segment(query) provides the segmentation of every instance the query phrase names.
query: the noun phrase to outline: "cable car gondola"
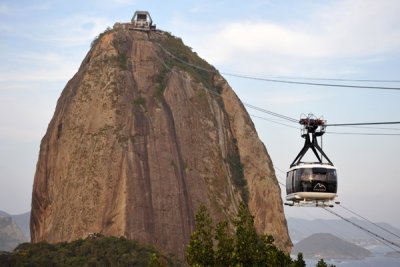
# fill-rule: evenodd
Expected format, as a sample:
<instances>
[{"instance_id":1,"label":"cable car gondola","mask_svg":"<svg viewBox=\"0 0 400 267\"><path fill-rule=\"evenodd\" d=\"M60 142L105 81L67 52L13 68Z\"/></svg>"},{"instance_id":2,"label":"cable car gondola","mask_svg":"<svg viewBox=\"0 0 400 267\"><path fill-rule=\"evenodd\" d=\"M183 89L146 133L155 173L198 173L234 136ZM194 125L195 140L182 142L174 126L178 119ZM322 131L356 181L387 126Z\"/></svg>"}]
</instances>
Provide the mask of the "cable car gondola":
<instances>
[{"instance_id":1,"label":"cable car gondola","mask_svg":"<svg viewBox=\"0 0 400 267\"><path fill-rule=\"evenodd\" d=\"M303 127L301 136L306 139L304 146L291 165L286 178L286 201L292 201L284 204L288 205L311 206L333 207L333 202L337 195L337 174L336 169L333 164L318 144L317 137L321 137L325 133L326 125L326 121L316 118L312 114L307 117L300 119L300 123ZM312 149L319 162L302 162L301 160L308 150ZM327 163L323 163L323 158L327 159Z\"/></svg>"}]
</instances>

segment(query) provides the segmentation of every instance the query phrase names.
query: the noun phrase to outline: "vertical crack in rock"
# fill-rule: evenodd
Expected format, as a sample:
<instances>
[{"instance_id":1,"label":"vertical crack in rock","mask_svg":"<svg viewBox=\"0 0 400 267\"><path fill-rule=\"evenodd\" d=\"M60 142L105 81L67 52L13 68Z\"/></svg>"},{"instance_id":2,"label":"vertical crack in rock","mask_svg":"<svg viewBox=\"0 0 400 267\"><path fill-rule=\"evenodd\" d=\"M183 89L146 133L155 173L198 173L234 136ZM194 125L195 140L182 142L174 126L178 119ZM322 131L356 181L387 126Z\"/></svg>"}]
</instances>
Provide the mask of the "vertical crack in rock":
<instances>
[{"instance_id":1,"label":"vertical crack in rock","mask_svg":"<svg viewBox=\"0 0 400 267\"><path fill-rule=\"evenodd\" d=\"M174 164L175 175L177 179L179 191L179 206L181 213L182 235L187 237L192 231L194 227L194 217L193 210L190 197L188 196L188 192L186 183L185 179L186 179L183 166L184 165L180 149L179 142L175 129L175 124L173 116L170 108L166 102L162 100L162 105L166 113L167 122L169 134L171 137L171 146Z\"/></svg>"}]
</instances>

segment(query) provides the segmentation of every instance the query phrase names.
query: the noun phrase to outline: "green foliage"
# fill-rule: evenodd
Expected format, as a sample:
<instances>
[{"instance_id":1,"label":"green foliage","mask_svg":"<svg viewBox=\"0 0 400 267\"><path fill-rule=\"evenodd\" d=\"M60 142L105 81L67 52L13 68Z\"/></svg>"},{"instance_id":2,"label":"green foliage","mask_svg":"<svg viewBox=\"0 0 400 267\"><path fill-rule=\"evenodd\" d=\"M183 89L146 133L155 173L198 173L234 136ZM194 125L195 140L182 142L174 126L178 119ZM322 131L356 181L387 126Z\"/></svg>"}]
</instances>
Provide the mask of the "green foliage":
<instances>
[{"instance_id":1,"label":"green foliage","mask_svg":"<svg viewBox=\"0 0 400 267\"><path fill-rule=\"evenodd\" d=\"M225 221L217 224L216 228L215 239L217 243L217 245L215 255L215 266L233 266L234 264L233 257L235 248L234 241L234 237L230 236L228 233L228 223Z\"/></svg>"},{"instance_id":2,"label":"green foliage","mask_svg":"<svg viewBox=\"0 0 400 267\"><path fill-rule=\"evenodd\" d=\"M303 254L299 253L296 260L291 259L288 254L280 250L273 244L274 240L272 236L268 235L261 235L257 234L254 224L254 219L245 204L242 202L239 207L237 216L233 222L234 229L231 232L226 221L218 223L215 229L215 234L213 234L214 230L212 221L206 208L202 205L196 215L196 228L191 237L191 239L186 251L186 258L189 266L203 267L207 266L212 267L228 266L237 267L257 266L286 267L301 267L306 266L303 258Z\"/></svg>"},{"instance_id":3,"label":"green foliage","mask_svg":"<svg viewBox=\"0 0 400 267\"><path fill-rule=\"evenodd\" d=\"M171 68L175 66L182 70L186 71L192 77L197 81L201 82L203 85L211 90L216 90L213 85L213 81L216 69L210 65L204 60L197 55L190 47L185 46L181 39L171 35L172 34L165 33L166 37L160 41L160 45L168 52L172 54L167 56L164 60L167 65Z\"/></svg>"},{"instance_id":4,"label":"green foliage","mask_svg":"<svg viewBox=\"0 0 400 267\"><path fill-rule=\"evenodd\" d=\"M145 106L146 102L146 99L142 97L137 97L139 98L134 99L133 104L137 106Z\"/></svg>"},{"instance_id":5,"label":"green foliage","mask_svg":"<svg viewBox=\"0 0 400 267\"><path fill-rule=\"evenodd\" d=\"M144 246L135 241L123 238L111 237L106 237L98 234L94 234L84 240L77 240L70 243L64 243L50 244L43 242L34 244L26 243L19 245L12 253L6 254L0 254L0 266L94 266L149 266L153 267L168 266L178 266L172 260L162 255L153 248L149 246Z\"/></svg>"},{"instance_id":6,"label":"green foliage","mask_svg":"<svg viewBox=\"0 0 400 267\"><path fill-rule=\"evenodd\" d=\"M127 64L128 62L127 56L124 54L119 54L117 58L117 59L119 66L122 70L127 70L128 68Z\"/></svg>"},{"instance_id":7,"label":"green foliage","mask_svg":"<svg viewBox=\"0 0 400 267\"><path fill-rule=\"evenodd\" d=\"M150 261L148 265L148 267L161 267L166 265L161 264L161 263L158 256L156 255L158 254L153 253L151 256Z\"/></svg>"},{"instance_id":8,"label":"green foliage","mask_svg":"<svg viewBox=\"0 0 400 267\"><path fill-rule=\"evenodd\" d=\"M247 204L248 202L249 196L249 192L247 186L247 181L245 178L244 174L243 165L241 161L238 147L237 140L236 138L232 138L230 143L228 157L227 155L226 161L229 165L229 167L231 171L233 182L235 185L240 191L241 196L243 201Z\"/></svg>"},{"instance_id":9,"label":"green foliage","mask_svg":"<svg viewBox=\"0 0 400 267\"><path fill-rule=\"evenodd\" d=\"M317 264L316 267L335 267L335 265L331 264L328 265L323 259L320 259Z\"/></svg>"},{"instance_id":10,"label":"green foliage","mask_svg":"<svg viewBox=\"0 0 400 267\"><path fill-rule=\"evenodd\" d=\"M210 217L205 207L201 206L196 216L196 229L193 233L187 251L187 263L191 266L289 266L292 262L289 255L279 251L273 244L273 239L269 236L262 236L258 235L254 226L254 220L244 203L241 203L237 216L233 224L235 229L233 234L228 232L228 222L221 222L217 224L215 231L215 235L212 234L213 229Z\"/></svg>"},{"instance_id":11,"label":"green foliage","mask_svg":"<svg viewBox=\"0 0 400 267\"><path fill-rule=\"evenodd\" d=\"M302 253L298 253L296 263L292 265L294 266L292 267L305 267L306 265L306 264L303 258L303 254Z\"/></svg>"},{"instance_id":12,"label":"green foliage","mask_svg":"<svg viewBox=\"0 0 400 267\"><path fill-rule=\"evenodd\" d=\"M196 223L196 230L192 234L186 253L187 262L188 262L190 266L214 266L213 234L212 220L205 206L201 205L199 210L195 217Z\"/></svg>"},{"instance_id":13,"label":"green foliage","mask_svg":"<svg viewBox=\"0 0 400 267\"><path fill-rule=\"evenodd\" d=\"M155 82L157 86L156 87L155 95L159 100L162 99L164 90L165 90L166 84L166 78L169 71L166 67L163 67L160 72L158 76L156 78Z\"/></svg>"},{"instance_id":14,"label":"green foliage","mask_svg":"<svg viewBox=\"0 0 400 267\"><path fill-rule=\"evenodd\" d=\"M223 90L223 89L222 85L218 84L219 85L216 85L215 89L218 94L221 94Z\"/></svg>"},{"instance_id":15,"label":"green foliage","mask_svg":"<svg viewBox=\"0 0 400 267\"><path fill-rule=\"evenodd\" d=\"M128 68L128 54L130 49L131 41L128 35L127 35L120 31L116 31L114 35L113 41L113 45L118 53L116 57L116 61L121 70L127 70Z\"/></svg>"},{"instance_id":16,"label":"green foliage","mask_svg":"<svg viewBox=\"0 0 400 267\"><path fill-rule=\"evenodd\" d=\"M241 193L242 198L245 203L248 203L249 194L247 186L247 182L245 178L243 169L243 165L241 162L238 150L236 144L235 145L233 151L229 153L226 160L229 165L231 171L234 184L238 187Z\"/></svg>"},{"instance_id":17,"label":"green foliage","mask_svg":"<svg viewBox=\"0 0 400 267\"><path fill-rule=\"evenodd\" d=\"M241 266L250 266L259 263L260 258L262 258L261 251L262 241L258 235L254 226L254 222L253 217L250 213L245 205L241 202L238 212L237 219L233 221L236 228L235 237L236 242L235 253L235 262Z\"/></svg>"},{"instance_id":18,"label":"green foliage","mask_svg":"<svg viewBox=\"0 0 400 267\"><path fill-rule=\"evenodd\" d=\"M107 27L105 31L94 38L94 39L91 43L91 47L95 46L102 37L106 34L114 30L110 27Z\"/></svg>"},{"instance_id":19,"label":"green foliage","mask_svg":"<svg viewBox=\"0 0 400 267\"><path fill-rule=\"evenodd\" d=\"M230 153L227 158L227 161L230 166L233 173L233 175L232 173L234 179L235 185L240 186L238 187L243 187L247 185L247 181L244 178L243 164L241 162L240 157L238 153Z\"/></svg>"}]
</instances>

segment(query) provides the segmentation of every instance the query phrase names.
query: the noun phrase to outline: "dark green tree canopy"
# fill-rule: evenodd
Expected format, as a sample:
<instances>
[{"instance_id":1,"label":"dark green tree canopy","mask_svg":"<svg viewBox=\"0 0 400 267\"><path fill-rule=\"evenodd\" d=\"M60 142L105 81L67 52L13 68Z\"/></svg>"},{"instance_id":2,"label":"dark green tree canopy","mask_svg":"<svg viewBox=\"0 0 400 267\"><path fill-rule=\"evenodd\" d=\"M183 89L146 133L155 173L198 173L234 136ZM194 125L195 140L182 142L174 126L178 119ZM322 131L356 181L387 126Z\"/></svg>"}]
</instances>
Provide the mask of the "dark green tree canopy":
<instances>
[{"instance_id":1,"label":"dark green tree canopy","mask_svg":"<svg viewBox=\"0 0 400 267\"><path fill-rule=\"evenodd\" d=\"M81 239L69 243L63 242L64 243L50 244L45 242L35 243L26 243L19 245L12 253L0 253L0 266L4 267L33 266L61 266L121 266L149 266L153 267L170 266L179 266L179 263L163 255L151 246L142 245L135 241L124 238L110 237L106 237L99 234L94 234L83 240Z\"/></svg>"},{"instance_id":2,"label":"dark green tree canopy","mask_svg":"<svg viewBox=\"0 0 400 267\"><path fill-rule=\"evenodd\" d=\"M245 204L241 203L239 207L237 216L233 222L233 229L229 229L228 222L224 221L217 224L215 228L208 212L204 205L200 207L196 216L196 228L192 235L186 251L186 255L187 263L191 266L201 267L212 266L219 267L223 266L242 267L252 266L291 267L301 267L306 266L303 256L300 252L295 261L286 253L280 250L275 246L273 237L269 235L262 235L258 234L254 226L254 219ZM326 267L335 267L331 265Z\"/></svg>"}]
</instances>

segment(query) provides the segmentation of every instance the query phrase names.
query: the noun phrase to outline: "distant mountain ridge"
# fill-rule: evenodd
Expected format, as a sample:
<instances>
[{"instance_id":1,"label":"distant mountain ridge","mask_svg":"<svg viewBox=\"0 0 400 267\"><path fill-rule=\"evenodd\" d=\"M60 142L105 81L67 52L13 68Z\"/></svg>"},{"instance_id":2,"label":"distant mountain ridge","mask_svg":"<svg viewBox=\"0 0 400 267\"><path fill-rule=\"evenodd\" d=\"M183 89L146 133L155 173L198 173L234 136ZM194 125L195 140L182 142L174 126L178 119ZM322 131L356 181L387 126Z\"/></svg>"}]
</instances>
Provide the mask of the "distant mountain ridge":
<instances>
[{"instance_id":1,"label":"distant mountain ridge","mask_svg":"<svg viewBox=\"0 0 400 267\"><path fill-rule=\"evenodd\" d=\"M18 226L13 220L11 216L10 216L6 213L2 212L0 216L0 251L10 251L14 249L18 244L28 241L21 230Z\"/></svg>"},{"instance_id":2,"label":"distant mountain ridge","mask_svg":"<svg viewBox=\"0 0 400 267\"><path fill-rule=\"evenodd\" d=\"M30 219L30 211L28 211L24 213L12 215L0 210L0 216L11 217L13 221L17 224L20 230L22 230L23 233L27 240L30 241L30 225L29 227Z\"/></svg>"},{"instance_id":3,"label":"distant mountain ridge","mask_svg":"<svg viewBox=\"0 0 400 267\"><path fill-rule=\"evenodd\" d=\"M13 220L18 226L21 229L28 241L30 241L30 225L29 227L30 221L30 211L20 214L14 215L11 215L11 216Z\"/></svg>"},{"instance_id":4,"label":"distant mountain ridge","mask_svg":"<svg viewBox=\"0 0 400 267\"><path fill-rule=\"evenodd\" d=\"M318 219L310 220L291 217L287 219L290 236L294 243L295 243L313 234L328 232L333 234L347 241L358 241L362 242L366 240L373 242L378 242L368 234L345 221L341 220L332 220ZM366 221L360 220L356 218L350 218L354 223L372 231L377 234L387 239L398 243L400 240L393 235L377 227ZM381 227L399 236L400 236L400 229L397 228L387 223L376 223Z\"/></svg>"},{"instance_id":5,"label":"distant mountain ridge","mask_svg":"<svg viewBox=\"0 0 400 267\"><path fill-rule=\"evenodd\" d=\"M320 259L318 258L331 259L362 259L371 255L371 252L361 247L346 241L328 233L318 233L310 236L302 240L296 244L294 246L292 253L295 254L302 252L305 258L313 258Z\"/></svg>"}]
</instances>

